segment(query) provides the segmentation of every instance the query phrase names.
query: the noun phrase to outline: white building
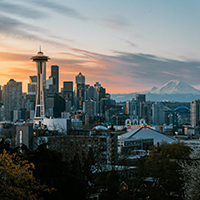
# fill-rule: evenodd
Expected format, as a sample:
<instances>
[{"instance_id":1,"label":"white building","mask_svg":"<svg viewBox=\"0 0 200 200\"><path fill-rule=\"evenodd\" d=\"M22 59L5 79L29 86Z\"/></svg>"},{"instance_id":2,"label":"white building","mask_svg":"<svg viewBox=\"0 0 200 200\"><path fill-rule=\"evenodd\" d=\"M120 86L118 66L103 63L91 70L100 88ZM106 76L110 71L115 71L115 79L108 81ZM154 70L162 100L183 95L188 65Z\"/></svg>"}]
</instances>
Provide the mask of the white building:
<instances>
[{"instance_id":1,"label":"white building","mask_svg":"<svg viewBox=\"0 0 200 200\"><path fill-rule=\"evenodd\" d=\"M68 131L71 127L71 119L62 118L58 118L52 119L44 118L44 123L42 124L46 125L48 130L55 131L53 130L64 133L68 134L67 133L67 129Z\"/></svg>"}]
</instances>

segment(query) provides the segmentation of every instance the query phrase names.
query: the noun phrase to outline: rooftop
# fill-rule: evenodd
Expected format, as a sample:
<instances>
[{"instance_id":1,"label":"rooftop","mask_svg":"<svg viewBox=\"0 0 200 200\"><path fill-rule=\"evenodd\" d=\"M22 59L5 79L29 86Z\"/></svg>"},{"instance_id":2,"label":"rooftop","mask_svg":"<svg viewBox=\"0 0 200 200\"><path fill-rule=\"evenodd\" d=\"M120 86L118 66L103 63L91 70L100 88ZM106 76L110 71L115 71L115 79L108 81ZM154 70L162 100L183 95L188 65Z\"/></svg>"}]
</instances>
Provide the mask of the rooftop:
<instances>
[{"instance_id":1,"label":"rooftop","mask_svg":"<svg viewBox=\"0 0 200 200\"><path fill-rule=\"evenodd\" d=\"M154 141L154 145L158 143L161 143L163 141L169 143L175 142L178 141L174 138L164 134L158 131L156 131L149 127L141 127L139 128L128 132L119 136L118 135L118 139L122 139L141 138L152 139L152 137Z\"/></svg>"}]
</instances>

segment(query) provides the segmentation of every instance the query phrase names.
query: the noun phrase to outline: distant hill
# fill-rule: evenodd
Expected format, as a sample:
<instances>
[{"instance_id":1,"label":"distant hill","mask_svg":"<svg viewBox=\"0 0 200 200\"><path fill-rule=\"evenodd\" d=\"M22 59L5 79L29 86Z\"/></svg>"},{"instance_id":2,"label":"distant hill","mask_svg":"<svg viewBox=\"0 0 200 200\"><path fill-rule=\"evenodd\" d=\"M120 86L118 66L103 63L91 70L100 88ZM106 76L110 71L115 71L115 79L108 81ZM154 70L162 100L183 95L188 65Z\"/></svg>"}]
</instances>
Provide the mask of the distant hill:
<instances>
[{"instance_id":1,"label":"distant hill","mask_svg":"<svg viewBox=\"0 0 200 200\"><path fill-rule=\"evenodd\" d=\"M124 94L126 93L117 94L113 94L111 95L112 99L114 99L118 102L123 101L127 101L131 99L132 98L136 99L136 94L146 94L146 100L149 101L173 101L186 102L190 102L196 99L200 99L200 90L197 89L184 82L176 80L172 80L160 87L155 87L155 86L150 90L145 91L140 93L132 93Z\"/></svg>"}]
</instances>

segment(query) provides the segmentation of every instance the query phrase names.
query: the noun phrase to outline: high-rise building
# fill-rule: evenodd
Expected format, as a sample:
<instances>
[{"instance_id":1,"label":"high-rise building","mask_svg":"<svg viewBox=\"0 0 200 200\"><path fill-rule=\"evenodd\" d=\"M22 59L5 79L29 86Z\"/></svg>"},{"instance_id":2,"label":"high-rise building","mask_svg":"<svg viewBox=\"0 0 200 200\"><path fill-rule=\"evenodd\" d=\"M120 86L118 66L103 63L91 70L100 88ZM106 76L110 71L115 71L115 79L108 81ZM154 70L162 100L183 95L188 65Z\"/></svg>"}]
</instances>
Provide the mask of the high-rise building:
<instances>
[{"instance_id":1,"label":"high-rise building","mask_svg":"<svg viewBox=\"0 0 200 200\"><path fill-rule=\"evenodd\" d=\"M50 78L46 80L45 94L45 98L48 98L49 94L50 96L55 94L53 93L56 92L56 85L54 83L54 78L52 77L48 77Z\"/></svg>"},{"instance_id":2,"label":"high-rise building","mask_svg":"<svg viewBox=\"0 0 200 200\"><path fill-rule=\"evenodd\" d=\"M85 75L84 77L81 72L76 76L76 83L80 84L84 84L83 83L85 84Z\"/></svg>"},{"instance_id":3,"label":"high-rise building","mask_svg":"<svg viewBox=\"0 0 200 200\"><path fill-rule=\"evenodd\" d=\"M106 89L102 87L98 87L96 90L97 98L96 96L97 106L97 113L101 114L100 113L100 109L101 111L100 106L100 102L102 98L105 98L106 90Z\"/></svg>"},{"instance_id":4,"label":"high-rise building","mask_svg":"<svg viewBox=\"0 0 200 200\"><path fill-rule=\"evenodd\" d=\"M94 87L93 86L89 86L87 89L86 94L86 98L87 100L92 99L96 99L96 91Z\"/></svg>"},{"instance_id":5,"label":"high-rise building","mask_svg":"<svg viewBox=\"0 0 200 200\"><path fill-rule=\"evenodd\" d=\"M37 88L37 76L29 76L28 91L28 92L25 96L25 106L26 110L30 110L28 111L32 110L32 113L35 109L36 96Z\"/></svg>"},{"instance_id":6,"label":"high-rise building","mask_svg":"<svg viewBox=\"0 0 200 200\"><path fill-rule=\"evenodd\" d=\"M56 118L61 118L61 113L65 111L65 99L57 93L55 91L54 96L54 103L53 112L53 116Z\"/></svg>"},{"instance_id":7,"label":"high-rise building","mask_svg":"<svg viewBox=\"0 0 200 200\"><path fill-rule=\"evenodd\" d=\"M136 101L140 102L139 103L139 111L140 119L144 119L146 122L147 123L151 123L151 107L152 103L148 102L146 102L146 95L144 94L137 94L136 97Z\"/></svg>"},{"instance_id":8,"label":"high-rise building","mask_svg":"<svg viewBox=\"0 0 200 200\"><path fill-rule=\"evenodd\" d=\"M86 115L87 114L92 118L94 118L96 115L96 101L95 101L91 99L89 100L85 100L87 101L83 102L83 111Z\"/></svg>"},{"instance_id":9,"label":"high-rise building","mask_svg":"<svg viewBox=\"0 0 200 200\"><path fill-rule=\"evenodd\" d=\"M55 82L54 84L56 85L56 92L59 92L59 66L55 65L52 65L51 68L51 77L53 77Z\"/></svg>"},{"instance_id":10,"label":"high-rise building","mask_svg":"<svg viewBox=\"0 0 200 200\"><path fill-rule=\"evenodd\" d=\"M49 117L53 115L54 97L54 93L56 92L56 87L58 86L56 86L54 77L50 76L49 79L46 80L45 95L45 115Z\"/></svg>"},{"instance_id":11,"label":"high-rise building","mask_svg":"<svg viewBox=\"0 0 200 200\"><path fill-rule=\"evenodd\" d=\"M75 91L75 106L77 110L82 110L83 108L83 102L84 102L86 97L84 96L86 96L85 93L85 76L83 76L81 72L76 76Z\"/></svg>"},{"instance_id":12,"label":"high-rise building","mask_svg":"<svg viewBox=\"0 0 200 200\"><path fill-rule=\"evenodd\" d=\"M68 91L72 92L73 90L73 82L71 81L65 81L67 82L63 82L63 90L64 88L67 92Z\"/></svg>"},{"instance_id":13,"label":"high-rise building","mask_svg":"<svg viewBox=\"0 0 200 200\"><path fill-rule=\"evenodd\" d=\"M101 98L100 103L100 116L104 116L105 114L106 109L108 109L105 107L110 105L110 99L105 97L106 98Z\"/></svg>"},{"instance_id":14,"label":"high-rise building","mask_svg":"<svg viewBox=\"0 0 200 200\"><path fill-rule=\"evenodd\" d=\"M28 91L28 93L32 93L36 94L37 88L37 76L29 76Z\"/></svg>"},{"instance_id":15,"label":"high-rise building","mask_svg":"<svg viewBox=\"0 0 200 200\"><path fill-rule=\"evenodd\" d=\"M141 103L146 101L146 95L144 94L136 94L136 100L140 102L141 102Z\"/></svg>"},{"instance_id":16,"label":"high-rise building","mask_svg":"<svg viewBox=\"0 0 200 200\"><path fill-rule=\"evenodd\" d=\"M34 55L31 59L35 62L37 62L37 66L36 64L37 70L37 91L36 100L35 113L34 120L35 124L38 123L40 127L41 126L44 118L45 116L45 110L44 93L44 85L46 81L46 63L49 59L50 58L44 55L43 56L43 52L39 51L35 57Z\"/></svg>"},{"instance_id":17,"label":"high-rise building","mask_svg":"<svg viewBox=\"0 0 200 200\"><path fill-rule=\"evenodd\" d=\"M0 84L0 102L4 101L3 100L3 94L2 89Z\"/></svg>"},{"instance_id":18,"label":"high-rise building","mask_svg":"<svg viewBox=\"0 0 200 200\"><path fill-rule=\"evenodd\" d=\"M190 121L191 119L191 125L193 126L197 126L199 121L200 121L200 99L196 100L195 100L190 103L191 116Z\"/></svg>"},{"instance_id":19,"label":"high-rise building","mask_svg":"<svg viewBox=\"0 0 200 200\"><path fill-rule=\"evenodd\" d=\"M132 120L135 119L137 119L138 121L139 117L139 111L140 105L138 101L133 99L133 97L131 100L126 102L126 114L129 115Z\"/></svg>"},{"instance_id":20,"label":"high-rise building","mask_svg":"<svg viewBox=\"0 0 200 200\"><path fill-rule=\"evenodd\" d=\"M140 119L144 119L146 123L149 123L147 124L151 123L151 118L152 120L151 116L151 112L152 102L148 101L149 102L144 102L140 103Z\"/></svg>"},{"instance_id":21,"label":"high-rise building","mask_svg":"<svg viewBox=\"0 0 200 200\"><path fill-rule=\"evenodd\" d=\"M117 111L113 105L112 107L111 107L105 111L105 120L106 122L110 122L111 124L112 120L112 116L116 114L117 112Z\"/></svg>"},{"instance_id":22,"label":"high-rise building","mask_svg":"<svg viewBox=\"0 0 200 200\"><path fill-rule=\"evenodd\" d=\"M4 105L4 111L6 121L11 119L11 112L14 110L20 110L22 107L22 82L17 82L13 79L10 79L6 86L5 84L3 88L4 92L4 99L3 97Z\"/></svg>"},{"instance_id":23,"label":"high-rise building","mask_svg":"<svg viewBox=\"0 0 200 200\"><path fill-rule=\"evenodd\" d=\"M71 108L72 106L71 101L65 100L65 112L71 113L69 112L71 112Z\"/></svg>"},{"instance_id":24,"label":"high-rise building","mask_svg":"<svg viewBox=\"0 0 200 200\"><path fill-rule=\"evenodd\" d=\"M99 82L98 83L97 81L94 85L95 90L96 89L102 86L101 85Z\"/></svg>"},{"instance_id":25,"label":"high-rise building","mask_svg":"<svg viewBox=\"0 0 200 200\"><path fill-rule=\"evenodd\" d=\"M34 110L35 108L35 106L36 94L33 93L29 93L25 95L25 106L26 110Z\"/></svg>"},{"instance_id":26,"label":"high-rise building","mask_svg":"<svg viewBox=\"0 0 200 200\"><path fill-rule=\"evenodd\" d=\"M152 123L155 125L161 125L165 123L165 111L164 106L163 104L159 102L156 102L152 104Z\"/></svg>"},{"instance_id":27,"label":"high-rise building","mask_svg":"<svg viewBox=\"0 0 200 200\"><path fill-rule=\"evenodd\" d=\"M71 101L71 105L73 105L73 96L74 98L73 91L73 82L71 81L66 81L64 82L63 83L63 88L61 89L61 93L64 98L69 101Z\"/></svg>"}]
</instances>

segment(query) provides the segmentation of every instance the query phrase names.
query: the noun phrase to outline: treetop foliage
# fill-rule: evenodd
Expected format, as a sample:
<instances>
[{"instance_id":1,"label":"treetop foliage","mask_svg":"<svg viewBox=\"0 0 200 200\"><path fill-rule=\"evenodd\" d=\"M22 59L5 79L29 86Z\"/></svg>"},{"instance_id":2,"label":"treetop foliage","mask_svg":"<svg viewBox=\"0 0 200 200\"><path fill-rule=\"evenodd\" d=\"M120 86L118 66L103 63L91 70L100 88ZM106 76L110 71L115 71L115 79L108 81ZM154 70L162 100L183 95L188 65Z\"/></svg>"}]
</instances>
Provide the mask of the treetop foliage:
<instances>
[{"instance_id":1,"label":"treetop foliage","mask_svg":"<svg viewBox=\"0 0 200 200\"><path fill-rule=\"evenodd\" d=\"M0 186L1 184L0 191L0 199L9 199L7 200L14 199L18 200L24 199L35 200L39 199L43 199L41 195L43 193L50 193L55 189L50 189L45 185L41 185L39 181L33 176L34 164L30 163L30 165L27 160L23 160L15 154L9 154L5 149L1 155L0 153Z\"/></svg>"},{"instance_id":2,"label":"treetop foliage","mask_svg":"<svg viewBox=\"0 0 200 200\"><path fill-rule=\"evenodd\" d=\"M149 156L150 160L154 159L155 157L160 158L166 158L180 160L185 160L190 158L191 153L192 149L190 147L185 145L186 144L182 142L174 143L170 144L165 142L161 142L163 143L152 146L150 150L151 150Z\"/></svg>"}]
</instances>

